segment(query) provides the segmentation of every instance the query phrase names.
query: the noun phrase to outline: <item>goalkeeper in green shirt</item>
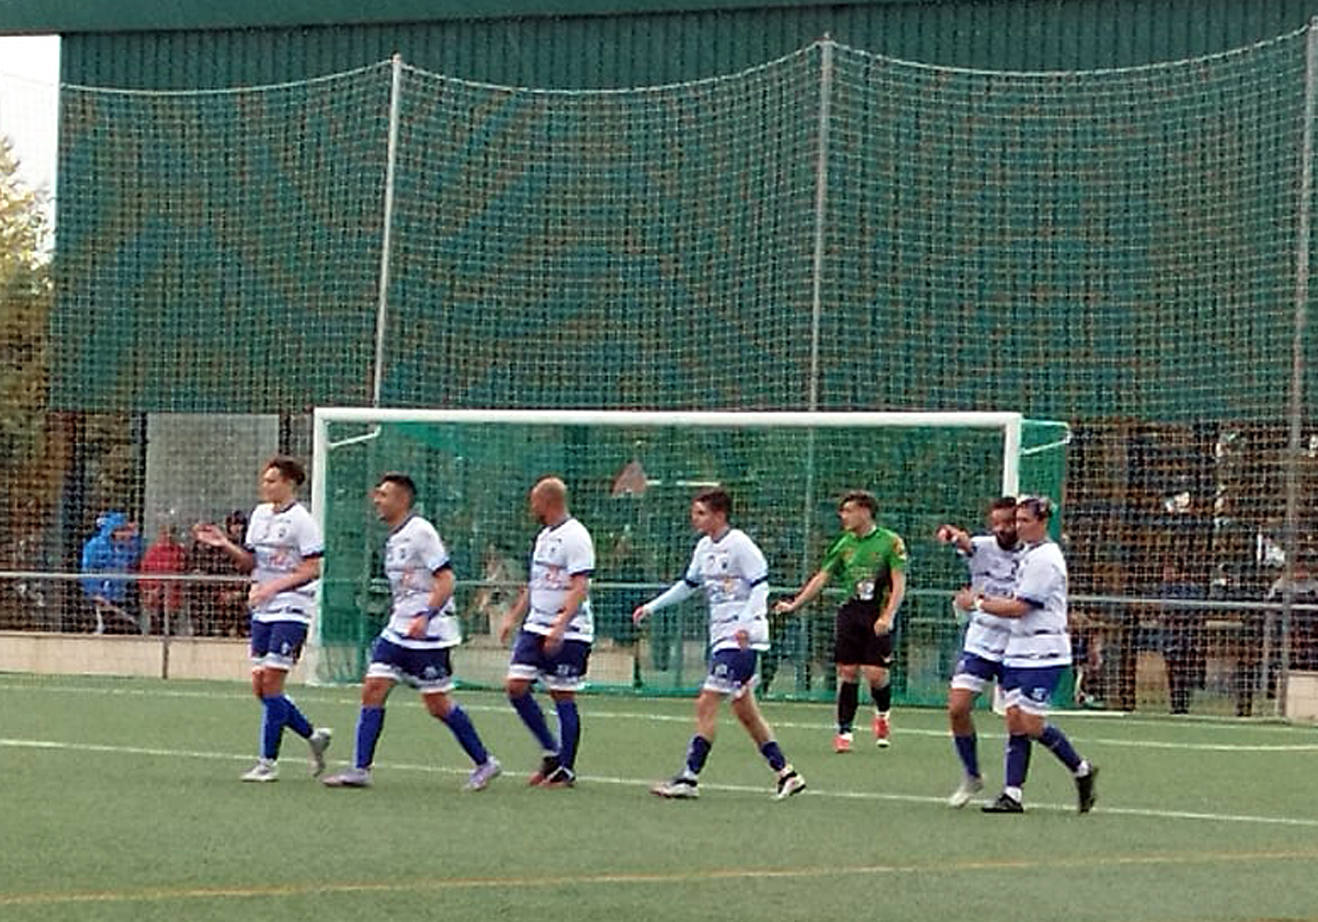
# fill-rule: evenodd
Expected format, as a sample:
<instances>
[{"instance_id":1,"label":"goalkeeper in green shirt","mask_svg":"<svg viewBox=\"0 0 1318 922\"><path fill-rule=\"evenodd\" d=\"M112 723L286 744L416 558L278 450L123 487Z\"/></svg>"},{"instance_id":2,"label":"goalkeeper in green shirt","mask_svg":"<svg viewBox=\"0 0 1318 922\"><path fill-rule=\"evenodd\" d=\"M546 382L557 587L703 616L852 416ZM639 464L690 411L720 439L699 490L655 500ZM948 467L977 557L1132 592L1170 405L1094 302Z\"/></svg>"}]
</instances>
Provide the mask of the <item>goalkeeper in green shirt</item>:
<instances>
[{"instance_id":1,"label":"goalkeeper in green shirt","mask_svg":"<svg viewBox=\"0 0 1318 922\"><path fill-rule=\"evenodd\" d=\"M775 612L794 613L821 593L831 578L840 577L849 595L837 610L834 655L838 676L837 705L837 733L833 742L836 753L850 752L859 697L859 676L862 672L869 684L875 710L872 725L876 746L887 747L890 742L889 716L891 696L889 671L893 653L892 628L906 589L907 550L900 535L876 525L877 499L866 491L852 491L843 496L837 509L843 532L830 547L818 571L792 599L777 603Z\"/></svg>"}]
</instances>

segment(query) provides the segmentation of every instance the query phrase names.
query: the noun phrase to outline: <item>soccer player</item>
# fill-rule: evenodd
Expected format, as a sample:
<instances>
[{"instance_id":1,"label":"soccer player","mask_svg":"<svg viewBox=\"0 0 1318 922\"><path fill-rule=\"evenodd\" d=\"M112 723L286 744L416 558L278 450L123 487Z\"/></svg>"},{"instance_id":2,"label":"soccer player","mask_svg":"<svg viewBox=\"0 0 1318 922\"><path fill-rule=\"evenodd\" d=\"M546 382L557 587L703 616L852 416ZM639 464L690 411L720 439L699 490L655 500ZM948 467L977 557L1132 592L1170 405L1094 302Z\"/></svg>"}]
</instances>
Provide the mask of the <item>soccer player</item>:
<instances>
[{"instance_id":1,"label":"soccer player","mask_svg":"<svg viewBox=\"0 0 1318 922\"><path fill-rule=\"evenodd\" d=\"M1067 567L1060 549L1048 536L1048 523L1052 514L1052 503L1045 497L1020 498L1016 508L1017 532L1024 545L1011 597L996 596L971 588L962 589L955 598L958 606L1012 620L1012 630L1004 653L1002 685L1005 693L1007 738L1004 787L997 800L983 806L984 813L1023 813L1022 790L1027 775L1031 740L1038 740L1072 771L1077 790L1079 813L1086 813L1094 806L1097 768L1079 756L1063 732L1046 720L1049 698L1066 666L1072 662L1068 630Z\"/></svg>"},{"instance_id":2,"label":"soccer player","mask_svg":"<svg viewBox=\"0 0 1318 922\"><path fill-rule=\"evenodd\" d=\"M386 700L395 684L401 680L418 689L430 715L447 725L474 765L464 789L479 792L501 773L500 763L488 753L466 712L448 696L453 687L450 651L462 641L453 598L454 574L446 548L432 523L412 512L416 494L415 482L404 473L384 473L371 496L378 515L390 529L384 550L384 566L393 598L391 618L375 642L362 691L362 705L357 726L354 767L323 780L330 787L364 788L372 784L371 768L384 721Z\"/></svg>"},{"instance_id":3,"label":"soccer player","mask_svg":"<svg viewBox=\"0 0 1318 922\"><path fill-rule=\"evenodd\" d=\"M712 748L720 701L730 696L732 709L777 776L775 799L783 800L805 789L805 781L787 761L757 705L753 690L758 682L757 663L759 652L769 649L767 562L759 548L745 533L728 525L732 498L720 488L699 493L692 502L690 515L693 528L701 534L685 576L662 594L634 609L633 619L638 625L653 612L677 603L702 589L709 607L710 655L709 672L696 703L696 731L687 749L685 766L672 780L653 787L651 792L664 798L687 799L698 797L698 777Z\"/></svg>"},{"instance_id":4,"label":"soccer player","mask_svg":"<svg viewBox=\"0 0 1318 922\"><path fill-rule=\"evenodd\" d=\"M839 682L837 696L837 730L834 740L835 753L850 752L859 694L858 674L862 672L869 684L875 712L871 725L877 747L889 746L891 690L889 673L893 652L892 631L895 617L905 592L908 555L903 540L896 533L875 525L878 502L869 492L852 491L842 497L837 510L843 531L827 552L819 570L792 599L779 602L774 611L794 613L821 593L832 577L842 577L849 594L837 611L835 630L835 657Z\"/></svg>"},{"instance_id":5,"label":"soccer player","mask_svg":"<svg viewBox=\"0 0 1318 922\"><path fill-rule=\"evenodd\" d=\"M321 774L325 767L325 752L331 742L330 728L315 728L283 691L287 675L297 662L307 636L323 552L323 541L313 517L296 499L296 490L306 479L305 470L294 458L278 455L269 460L261 471L259 486L262 502L251 514L242 546L213 524L199 524L193 531L200 542L225 550L241 571L253 574L247 600L251 615L252 688L263 707L259 761L241 779L250 782L270 782L278 780L277 761L285 725L309 742L313 777Z\"/></svg>"},{"instance_id":6,"label":"soccer player","mask_svg":"<svg viewBox=\"0 0 1318 922\"><path fill-rule=\"evenodd\" d=\"M1011 621L982 611L965 613L957 607L958 620L968 618L962 647L949 688L947 706L953 740L964 770L963 780L948 801L950 807L961 808L984 787L978 763L976 732L972 716L973 702L991 680L1001 684L1003 657L1011 631ZM980 593L1003 598L1012 596L1021 549L1016 529L1014 497L996 499L990 506L987 515L990 534L973 536L951 524L943 524L936 532L937 541L953 546L968 565L971 588Z\"/></svg>"},{"instance_id":7,"label":"soccer player","mask_svg":"<svg viewBox=\"0 0 1318 922\"><path fill-rule=\"evenodd\" d=\"M573 787L581 729L575 694L583 685L595 633L588 590L595 563L594 545L587 529L568 510L566 485L558 477L544 477L537 481L528 495L531 514L544 526L536 537L530 564L529 580L505 615L499 630L500 643L507 643L516 624L524 618L514 644L505 686L509 700L544 752L541 767L530 777L530 785L554 788ZM555 738L530 690L537 677L555 702L561 742Z\"/></svg>"}]
</instances>

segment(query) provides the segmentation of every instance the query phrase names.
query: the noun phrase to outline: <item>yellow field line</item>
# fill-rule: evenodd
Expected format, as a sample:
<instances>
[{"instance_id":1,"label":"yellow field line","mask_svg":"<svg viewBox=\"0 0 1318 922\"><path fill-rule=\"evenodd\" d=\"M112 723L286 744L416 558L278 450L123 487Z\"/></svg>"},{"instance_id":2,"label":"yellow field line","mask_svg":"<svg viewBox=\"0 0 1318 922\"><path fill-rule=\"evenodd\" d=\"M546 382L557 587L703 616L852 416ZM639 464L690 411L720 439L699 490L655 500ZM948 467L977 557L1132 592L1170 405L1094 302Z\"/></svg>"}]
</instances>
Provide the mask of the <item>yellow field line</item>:
<instances>
[{"instance_id":1,"label":"yellow field line","mask_svg":"<svg viewBox=\"0 0 1318 922\"><path fill-rule=\"evenodd\" d=\"M764 868L729 868L674 872L612 872L514 877L468 877L391 881L330 882L318 881L288 884L221 887L157 887L117 890L0 894L0 906L43 906L85 903L153 902L366 893L442 892L452 890L497 888L501 889L636 884L642 885L694 883L736 880L795 879L863 875L897 875L991 871L1179 865L1241 862L1312 860L1318 857L1318 850L1170 853L1101 857L1090 856L1045 860L1015 859L985 859L927 864L908 864Z\"/></svg>"}]
</instances>

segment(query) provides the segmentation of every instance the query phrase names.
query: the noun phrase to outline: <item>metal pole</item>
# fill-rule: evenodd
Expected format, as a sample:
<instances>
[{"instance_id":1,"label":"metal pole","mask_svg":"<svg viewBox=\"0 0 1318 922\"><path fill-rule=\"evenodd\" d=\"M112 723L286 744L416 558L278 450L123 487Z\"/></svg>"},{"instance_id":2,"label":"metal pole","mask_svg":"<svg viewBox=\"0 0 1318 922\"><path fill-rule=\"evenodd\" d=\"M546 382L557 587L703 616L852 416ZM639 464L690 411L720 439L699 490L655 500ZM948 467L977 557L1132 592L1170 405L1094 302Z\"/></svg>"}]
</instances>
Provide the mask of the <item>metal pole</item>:
<instances>
[{"instance_id":1,"label":"metal pole","mask_svg":"<svg viewBox=\"0 0 1318 922\"><path fill-rule=\"evenodd\" d=\"M1298 191L1295 254L1294 324L1290 405L1290 425L1286 471L1285 545L1284 588L1282 599L1280 651L1281 662L1275 706L1278 713L1285 714L1291 643L1291 628L1295 570L1299 549L1298 523L1300 495L1299 473L1304 403L1305 346L1309 292L1311 234L1311 202L1313 187L1313 127L1315 111L1315 87L1318 82L1318 16L1310 20L1306 34L1305 55L1306 61Z\"/></svg>"},{"instance_id":2,"label":"metal pole","mask_svg":"<svg viewBox=\"0 0 1318 922\"><path fill-rule=\"evenodd\" d=\"M392 69L383 210L382 242L377 309L374 369L371 406L380 406L383 377L389 290L397 148L399 128L402 63L401 54L395 53L390 61Z\"/></svg>"},{"instance_id":3,"label":"metal pole","mask_svg":"<svg viewBox=\"0 0 1318 922\"><path fill-rule=\"evenodd\" d=\"M818 410L820 365L819 353L822 310L822 292L825 250L825 225L827 206L829 135L835 44L827 32L820 43L821 59L817 129L816 177L812 274L810 349L806 407L811 414ZM814 501L816 452L816 432L812 428L807 430L807 457L803 512L802 571L809 574L811 557L810 540Z\"/></svg>"}]
</instances>

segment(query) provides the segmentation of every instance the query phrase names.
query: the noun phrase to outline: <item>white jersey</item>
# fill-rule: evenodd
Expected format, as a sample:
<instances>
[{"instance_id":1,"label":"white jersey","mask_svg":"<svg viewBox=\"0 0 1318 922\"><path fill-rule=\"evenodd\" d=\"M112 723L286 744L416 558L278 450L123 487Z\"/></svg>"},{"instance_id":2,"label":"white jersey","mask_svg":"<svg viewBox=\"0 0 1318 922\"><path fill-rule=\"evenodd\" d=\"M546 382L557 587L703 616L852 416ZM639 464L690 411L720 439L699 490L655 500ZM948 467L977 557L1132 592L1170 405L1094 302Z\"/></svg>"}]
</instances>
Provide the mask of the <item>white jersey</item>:
<instances>
[{"instance_id":1,"label":"white jersey","mask_svg":"<svg viewBox=\"0 0 1318 922\"><path fill-rule=\"evenodd\" d=\"M260 584L291 574L307 559L322 557L324 549L320 530L306 508L296 501L278 512L270 502L258 505L251 514L244 541L245 548L255 557L255 566L251 575L253 583ZM253 611L253 619L258 622L294 621L310 624L319 580L314 580L301 586L278 593Z\"/></svg>"},{"instance_id":2,"label":"white jersey","mask_svg":"<svg viewBox=\"0 0 1318 922\"><path fill-rule=\"evenodd\" d=\"M595 564L593 542L587 529L575 518L569 518L557 525L543 528L537 536L531 560L529 584L529 611L523 625L523 630L542 635L549 634L556 616L562 609L571 585L571 577L578 575L592 575ZM565 629L564 639L594 642L594 629L588 593Z\"/></svg>"},{"instance_id":3,"label":"white jersey","mask_svg":"<svg viewBox=\"0 0 1318 922\"><path fill-rule=\"evenodd\" d=\"M741 631L747 631L750 649L768 650L770 645L767 617L768 574L766 560L757 545L742 530L731 528L717 540L704 535L697 544L684 579L690 588L703 590L709 607L709 634L711 651L740 648L736 636Z\"/></svg>"},{"instance_id":4,"label":"white jersey","mask_svg":"<svg viewBox=\"0 0 1318 922\"><path fill-rule=\"evenodd\" d=\"M1031 610L1024 616L1013 620L1012 632L1003 661L1008 668L1040 668L1071 664L1071 645L1068 631L1067 568L1060 547L1049 539L1037 544L1026 547L1020 559L1013 596L1031 606Z\"/></svg>"},{"instance_id":5,"label":"white jersey","mask_svg":"<svg viewBox=\"0 0 1318 922\"><path fill-rule=\"evenodd\" d=\"M972 588L978 593L999 598L1010 598L1014 592L1019 559L1023 549L1020 545L1005 551L993 535L979 535L971 538L972 550L968 555L958 549L958 554L966 560ZM1012 631L1012 619L1004 618L984 612L971 611L962 648L967 652L992 662L1001 662Z\"/></svg>"},{"instance_id":6,"label":"white jersey","mask_svg":"<svg viewBox=\"0 0 1318 922\"><path fill-rule=\"evenodd\" d=\"M413 515L391 532L386 542L384 554L384 567L393 598L390 620L381 634L389 641L400 646L415 649L440 649L454 646L462 642L452 595L429 621L424 639L409 637L408 632L415 617L429 609L429 598L436 581L436 573L450 565L449 556L437 531L426 519Z\"/></svg>"}]
</instances>

